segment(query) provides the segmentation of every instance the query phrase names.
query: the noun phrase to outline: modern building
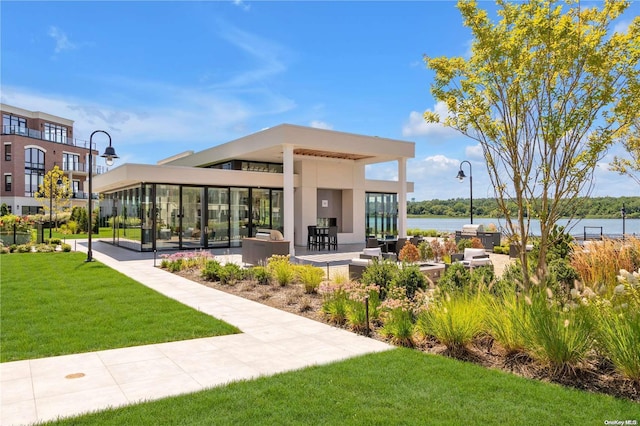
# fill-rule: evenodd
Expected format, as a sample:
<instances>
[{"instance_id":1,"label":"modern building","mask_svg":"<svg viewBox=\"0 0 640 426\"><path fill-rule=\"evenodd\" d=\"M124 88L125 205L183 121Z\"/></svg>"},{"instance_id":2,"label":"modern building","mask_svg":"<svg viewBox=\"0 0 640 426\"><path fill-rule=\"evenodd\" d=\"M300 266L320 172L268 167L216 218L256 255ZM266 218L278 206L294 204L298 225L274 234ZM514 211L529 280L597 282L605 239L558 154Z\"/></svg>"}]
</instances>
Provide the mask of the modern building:
<instances>
[{"instance_id":1,"label":"modern building","mask_svg":"<svg viewBox=\"0 0 640 426\"><path fill-rule=\"evenodd\" d=\"M0 204L5 203L12 213L19 215L36 214L41 211L41 206L34 197L43 181L44 176L57 165L65 172L72 186L72 205L87 206L88 169L88 142L73 138L73 121L68 119L37 111L31 111L0 103L0 111L2 115L2 125L1 140L2 158L1 163L2 185L0 189ZM94 160L93 174L105 172L105 168L101 166L96 167ZM99 157L94 149L93 158Z\"/></svg>"},{"instance_id":2,"label":"modern building","mask_svg":"<svg viewBox=\"0 0 640 426\"><path fill-rule=\"evenodd\" d=\"M94 178L93 189L104 195L101 212L112 217L114 229L113 244L144 251L228 247L241 246L242 238L254 236L259 229L278 229L290 242L290 253L294 254L295 246L306 246L308 225L337 225L339 243L363 243L367 235L406 235L406 194L413 191L413 183L406 181L407 160L415 156L415 145L411 142L283 124L198 152L186 152L162 161L155 165L124 164ZM365 179L365 167L371 164L389 162L397 166L397 180L387 181ZM118 149L115 139L112 146Z\"/></svg>"}]
</instances>

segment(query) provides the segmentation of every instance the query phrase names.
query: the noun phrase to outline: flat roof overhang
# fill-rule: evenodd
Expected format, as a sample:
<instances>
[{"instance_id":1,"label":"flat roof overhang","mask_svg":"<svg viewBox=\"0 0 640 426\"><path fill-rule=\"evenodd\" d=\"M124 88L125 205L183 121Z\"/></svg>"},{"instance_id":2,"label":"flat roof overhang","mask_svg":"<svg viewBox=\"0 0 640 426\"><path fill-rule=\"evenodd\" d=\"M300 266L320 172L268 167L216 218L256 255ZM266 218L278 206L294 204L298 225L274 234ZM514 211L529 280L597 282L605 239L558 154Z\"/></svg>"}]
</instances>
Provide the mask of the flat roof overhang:
<instances>
[{"instance_id":1,"label":"flat roof overhang","mask_svg":"<svg viewBox=\"0 0 640 426\"><path fill-rule=\"evenodd\" d=\"M281 188L283 184L282 174L200 168L178 166L134 164L127 163L100 175L94 175L93 180L93 191L101 193L107 193L144 183L162 183L179 185L210 186L225 186L268 187L276 187ZM297 184L298 176L294 176L294 184Z\"/></svg>"},{"instance_id":2,"label":"flat roof overhang","mask_svg":"<svg viewBox=\"0 0 640 426\"><path fill-rule=\"evenodd\" d=\"M93 176L93 191L100 193L107 193L138 185L142 183L152 183L201 186L222 186L278 188L283 188L283 175L279 173L271 173L214 169L161 165L151 165L127 163L117 167L104 174ZM394 193L398 191L398 181L374 180L365 180L365 192L387 192ZM414 192L414 182L407 182L407 192ZM300 177L296 174L294 178L294 187L300 187Z\"/></svg>"},{"instance_id":3,"label":"flat roof overhang","mask_svg":"<svg viewBox=\"0 0 640 426\"><path fill-rule=\"evenodd\" d=\"M400 158L415 158L415 143L373 136L368 136L286 124L282 124L190 155L163 161L159 164L180 166L201 167L231 160L239 160L280 163L283 161L282 146L286 144L293 147L294 156L344 160L349 160L364 164L371 164L394 161Z\"/></svg>"}]
</instances>

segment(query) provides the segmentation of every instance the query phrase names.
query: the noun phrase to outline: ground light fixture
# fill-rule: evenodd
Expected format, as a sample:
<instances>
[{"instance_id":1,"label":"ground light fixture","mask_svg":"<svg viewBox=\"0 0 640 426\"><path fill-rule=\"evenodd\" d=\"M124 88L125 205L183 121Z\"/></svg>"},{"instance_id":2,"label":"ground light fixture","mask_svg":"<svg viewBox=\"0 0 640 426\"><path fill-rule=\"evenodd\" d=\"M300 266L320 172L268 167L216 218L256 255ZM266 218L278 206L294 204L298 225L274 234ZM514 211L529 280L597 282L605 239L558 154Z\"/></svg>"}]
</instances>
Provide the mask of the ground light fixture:
<instances>
[{"instance_id":1,"label":"ground light fixture","mask_svg":"<svg viewBox=\"0 0 640 426\"><path fill-rule=\"evenodd\" d=\"M100 156L104 158L107 166L112 166L115 158L120 158L116 155L115 150L112 146L112 142L110 134L103 130L96 130L91 133L89 144L89 153L88 160L89 164L88 173L88 242L87 246L88 248L86 262L89 262L93 261L92 250L92 188L93 166L93 156L92 152L93 144L92 140L94 135L97 133L104 133L109 138L109 144L104 153Z\"/></svg>"},{"instance_id":2,"label":"ground light fixture","mask_svg":"<svg viewBox=\"0 0 640 426\"><path fill-rule=\"evenodd\" d=\"M473 201L472 178L472 167L470 161L465 160L460 163L460 167L456 177L461 183L467 177L462 169L462 165L466 163L469 167L469 172L470 194L470 223L473 224Z\"/></svg>"}]
</instances>

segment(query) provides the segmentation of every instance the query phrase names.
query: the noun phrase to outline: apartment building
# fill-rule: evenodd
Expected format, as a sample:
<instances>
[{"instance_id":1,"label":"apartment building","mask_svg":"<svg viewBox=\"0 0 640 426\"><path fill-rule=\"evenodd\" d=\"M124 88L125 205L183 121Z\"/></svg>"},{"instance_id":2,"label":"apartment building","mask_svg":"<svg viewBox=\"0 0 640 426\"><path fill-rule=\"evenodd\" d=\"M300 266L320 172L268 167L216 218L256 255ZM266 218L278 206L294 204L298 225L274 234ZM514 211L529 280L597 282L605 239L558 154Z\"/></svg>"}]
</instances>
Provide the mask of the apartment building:
<instances>
[{"instance_id":1,"label":"apartment building","mask_svg":"<svg viewBox=\"0 0 640 426\"><path fill-rule=\"evenodd\" d=\"M82 141L74 138L73 120L52 115L44 112L28 110L0 103L0 111L2 115L2 126L0 146L2 150L1 167L2 183L0 189L0 204L5 203L12 213L19 215L36 214L41 210L41 206L34 197L43 181L44 176L57 165L65 172L72 186L72 205L86 206L88 181L88 141ZM96 166L94 160L93 173L101 173L106 170ZM92 158L96 159L98 153L94 149Z\"/></svg>"}]
</instances>

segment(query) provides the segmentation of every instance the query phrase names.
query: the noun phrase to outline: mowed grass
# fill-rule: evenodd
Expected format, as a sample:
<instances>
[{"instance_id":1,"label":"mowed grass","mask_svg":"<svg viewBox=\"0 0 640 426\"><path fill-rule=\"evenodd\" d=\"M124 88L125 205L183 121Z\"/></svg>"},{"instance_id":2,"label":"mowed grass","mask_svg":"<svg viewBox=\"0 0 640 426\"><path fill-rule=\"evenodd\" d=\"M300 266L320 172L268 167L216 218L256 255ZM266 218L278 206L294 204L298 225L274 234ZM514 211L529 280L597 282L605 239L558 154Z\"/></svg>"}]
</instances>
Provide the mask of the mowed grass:
<instances>
[{"instance_id":1,"label":"mowed grass","mask_svg":"<svg viewBox=\"0 0 640 426\"><path fill-rule=\"evenodd\" d=\"M185 306L154 291L97 261L85 263L86 255L81 253L58 253L43 253L8 254L0 256L0 282L1 362L36 358L212 336L237 333L238 329L224 322Z\"/></svg>"},{"instance_id":2,"label":"mowed grass","mask_svg":"<svg viewBox=\"0 0 640 426\"><path fill-rule=\"evenodd\" d=\"M640 406L636 403L522 378L502 372L409 349L396 349L391 351L364 356L325 366L314 367L270 377L236 383L223 387L49 423L53 425L155 425L159 423L170 425L224 425L229 424L258 425L386 425L390 424L429 425L515 425L519 424L552 425L603 425L605 420L618 419L623 420L640 419Z\"/></svg>"}]
</instances>

